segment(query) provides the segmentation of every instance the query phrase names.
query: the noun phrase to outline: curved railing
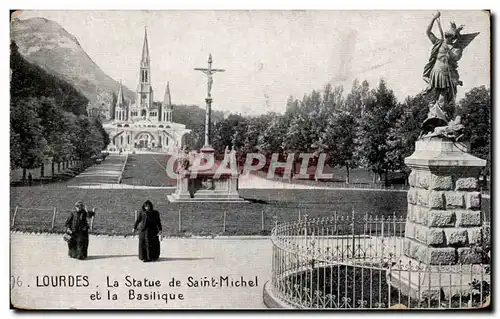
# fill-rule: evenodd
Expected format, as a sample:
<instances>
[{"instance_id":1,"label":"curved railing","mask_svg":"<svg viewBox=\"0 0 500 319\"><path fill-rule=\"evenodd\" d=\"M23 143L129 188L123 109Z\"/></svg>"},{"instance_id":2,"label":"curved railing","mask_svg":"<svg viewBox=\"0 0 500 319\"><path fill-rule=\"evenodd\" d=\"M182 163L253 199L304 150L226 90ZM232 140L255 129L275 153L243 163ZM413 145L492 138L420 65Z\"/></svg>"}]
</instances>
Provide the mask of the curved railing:
<instances>
[{"instance_id":1,"label":"curved railing","mask_svg":"<svg viewBox=\"0 0 500 319\"><path fill-rule=\"evenodd\" d=\"M344 214L334 212L330 217L310 219L306 216L301 220L279 224L272 230L271 237L273 247L271 287L274 295L281 302L289 306L299 308L387 308L395 305L410 308L452 308L483 307L490 290L489 265L444 265L429 267L419 263L406 262L403 255L403 242L406 218L394 215L381 217L364 215L354 213ZM424 283L425 289L402 289L412 285L411 280ZM392 282L398 282L397 290Z\"/></svg>"}]
</instances>

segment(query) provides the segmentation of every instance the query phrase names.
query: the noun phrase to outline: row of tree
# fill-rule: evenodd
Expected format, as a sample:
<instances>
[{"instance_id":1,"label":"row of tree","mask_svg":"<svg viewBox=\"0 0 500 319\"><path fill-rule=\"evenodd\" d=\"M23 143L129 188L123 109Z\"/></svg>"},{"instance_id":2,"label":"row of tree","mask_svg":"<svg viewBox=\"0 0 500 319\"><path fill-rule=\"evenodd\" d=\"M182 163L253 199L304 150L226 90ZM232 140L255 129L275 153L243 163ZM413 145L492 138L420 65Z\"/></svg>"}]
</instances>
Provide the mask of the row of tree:
<instances>
[{"instance_id":1,"label":"row of tree","mask_svg":"<svg viewBox=\"0 0 500 319\"><path fill-rule=\"evenodd\" d=\"M388 173L396 171L410 173L403 160L414 151L415 142L421 132L421 125L427 115L430 102L429 97L422 94L407 98L402 102L398 102L392 91L382 79L376 88L371 89L367 80L360 84L356 79L350 91L345 94L342 86L333 87L329 84L321 91L315 91L305 95L301 100L289 97L284 114L270 113L254 117L245 117L238 115L231 115L214 125L212 145L220 156L226 146L235 147L240 158L245 158L247 153L260 152L268 155L275 152L298 154L302 152L327 154L327 162L331 167L338 166L347 169L347 182L349 182L349 169L361 167L370 169L378 179L387 181ZM457 114L461 116L465 129L462 141L471 143L471 150L474 155L489 161L484 174L489 174L491 133L491 103L490 90L483 86L472 89L457 105ZM446 111L451 118L455 106L451 106Z\"/></svg>"},{"instance_id":2,"label":"row of tree","mask_svg":"<svg viewBox=\"0 0 500 319\"><path fill-rule=\"evenodd\" d=\"M11 42L10 66L11 70L10 87L10 163L11 169L23 168L24 178L26 169L32 169L41 166L50 159L54 164L74 159L82 160L82 164L105 148L109 143L109 138L98 119L86 117L86 108L88 100L68 83L48 73L41 68L27 61L21 56L15 43Z\"/></svg>"}]
</instances>

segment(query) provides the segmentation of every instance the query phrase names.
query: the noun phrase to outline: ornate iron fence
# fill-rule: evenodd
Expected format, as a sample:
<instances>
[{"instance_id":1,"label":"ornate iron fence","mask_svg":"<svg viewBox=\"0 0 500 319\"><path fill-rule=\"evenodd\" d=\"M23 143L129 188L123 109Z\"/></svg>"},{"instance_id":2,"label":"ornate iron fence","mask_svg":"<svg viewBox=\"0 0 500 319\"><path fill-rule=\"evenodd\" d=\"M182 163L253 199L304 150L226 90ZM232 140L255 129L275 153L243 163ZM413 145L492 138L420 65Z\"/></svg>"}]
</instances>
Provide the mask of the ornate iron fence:
<instances>
[{"instance_id":1,"label":"ornate iron fence","mask_svg":"<svg viewBox=\"0 0 500 319\"><path fill-rule=\"evenodd\" d=\"M349 216L333 213L332 217L310 219L306 217L299 221L277 224L271 235L273 246L272 271L271 287L273 295L288 306L300 308L431 308L476 308L483 307L489 302L490 286L490 265L449 265L429 266L407 260L403 255L403 241L406 218L400 216L380 217L365 216L353 213Z\"/></svg>"}]
</instances>

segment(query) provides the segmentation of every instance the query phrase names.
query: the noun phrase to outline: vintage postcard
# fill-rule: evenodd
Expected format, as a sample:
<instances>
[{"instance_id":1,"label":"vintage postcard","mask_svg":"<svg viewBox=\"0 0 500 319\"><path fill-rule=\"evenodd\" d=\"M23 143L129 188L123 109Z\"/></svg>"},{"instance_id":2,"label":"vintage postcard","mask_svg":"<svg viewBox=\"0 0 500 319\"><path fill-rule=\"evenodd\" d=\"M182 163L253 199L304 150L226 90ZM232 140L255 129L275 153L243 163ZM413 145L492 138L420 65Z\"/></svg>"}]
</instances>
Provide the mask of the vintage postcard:
<instances>
[{"instance_id":1,"label":"vintage postcard","mask_svg":"<svg viewBox=\"0 0 500 319\"><path fill-rule=\"evenodd\" d=\"M10 300L12 309L272 309L489 309L492 291L490 206L491 154L491 16L489 11L449 11L219 10L77 11L11 10L10 29Z\"/></svg>"}]
</instances>

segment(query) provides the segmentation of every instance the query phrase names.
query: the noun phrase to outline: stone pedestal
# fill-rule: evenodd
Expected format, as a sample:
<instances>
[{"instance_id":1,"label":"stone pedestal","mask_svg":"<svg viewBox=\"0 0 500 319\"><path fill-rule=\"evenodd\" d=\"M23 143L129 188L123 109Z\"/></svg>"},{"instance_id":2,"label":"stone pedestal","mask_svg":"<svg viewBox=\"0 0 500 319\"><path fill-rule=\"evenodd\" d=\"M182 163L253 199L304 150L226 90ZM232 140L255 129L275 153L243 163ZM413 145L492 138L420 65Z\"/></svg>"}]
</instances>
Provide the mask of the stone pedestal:
<instances>
[{"instance_id":1,"label":"stone pedestal","mask_svg":"<svg viewBox=\"0 0 500 319\"><path fill-rule=\"evenodd\" d=\"M167 196L170 202L248 202L240 197L238 191L238 175L225 174L215 177L213 173L197 173L195 178L192 175L193 173L189 171L179 172L176 191L172 194Z\"/></svg>"},{"instance_id":2,"label":"stone pedestal","mask_svg":"<svg viewBox=\"0 0 500 319\"><path fill-rule=\"evenodd\" d=\"M221 174L217 174L218 168L215 166L209 169L203 170L198 167L190 167L179 172L178 174L176 192L167 196L170 202L236 202L241 203L248 202L239 196L238 187L238 171L225 172ZM205 147L205 154L207 150Z\"/></svg>"},{"instance_id":3,"label":"stone pedestal","mask_svg":"<svg viewBox=\"0 0 500 319\"><path fill-rule=\"evenodd\" d=\"M412 169L409 179L410 188L408 192L408 208L401 264L420 265L420 269L432 272L437 269L439 265L473 265L481 263L484 255L482 250L483 238L483 224L481 208L481 194L479 190L478 179L480 171L485 165L486 161L475 157L468 153L467 145L437 138L417 141L415 152L404 161ZM436 279L430 278L428 274L407 273L398 271L392 274L391 284L414 296L419 292L423 294L433 294L431 290L435 290ZM451 275L447 282L441 282L442 288L451 285L454 280ZM434 289L428 289L432 285Z\"/></svg>"}]
</instances>

